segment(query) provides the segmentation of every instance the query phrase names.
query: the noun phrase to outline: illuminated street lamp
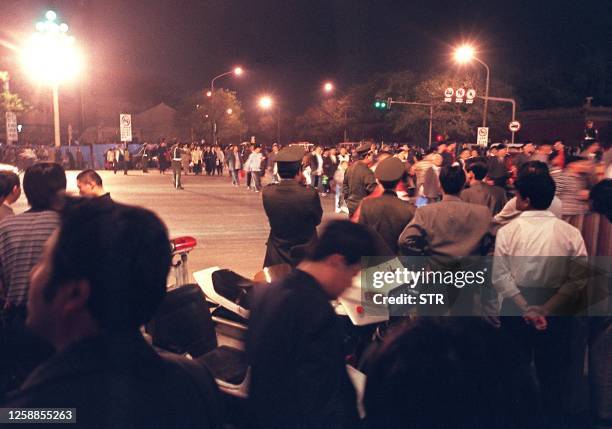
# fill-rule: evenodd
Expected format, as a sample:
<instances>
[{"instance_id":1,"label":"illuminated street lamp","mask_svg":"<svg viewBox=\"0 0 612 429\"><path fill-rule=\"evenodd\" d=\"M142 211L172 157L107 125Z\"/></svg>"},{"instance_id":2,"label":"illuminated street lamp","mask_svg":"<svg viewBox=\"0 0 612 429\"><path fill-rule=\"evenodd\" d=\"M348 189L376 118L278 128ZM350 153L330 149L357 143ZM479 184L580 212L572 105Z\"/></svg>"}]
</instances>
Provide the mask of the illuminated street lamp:
<instances>
[{"instance_id":1,"label":"illuminated street lamp","mask_svg":"<svg viewBox=\"0 0 612 429\"><path fill-rule=\"evenodd\" d=\"M270 96L266 95L259 98L258 104L262 110L270 110L275 104L273 99ZM277 104L277 142L280 146L280 105Z\"/></svg>"},{"instance_id":2,"label":"illuminated street lamp","mask_svg":"<svg viewBox=\"0 0 612 429\"><path fill-rule=\"evenodd\" d=\"M334 90L334 85L330 82L326 82L323 87L324 92L329 94L330 93Z\"/></svg>"},{"instance_id":3,"label":"illuminated street lamp","mask_svg":"<svg viewBox=\"0 0 612 429\"><path fill-rule=\"evenodd\" d=\"M211 98L211 108L214 108L213 104L214 88L214 82L219 78L233 74L233 75L238 77L242 75L245 71L239 66L233 68L233 69L214 77L211 81L210 90L205 94ZM213 144L216 145L217 143L217 125L213 114Z\"/></svg>"},{"instance_id":4,"label":"illuminated street lamp","mask_svg":"<svg viewBox=\"0 0 612 429\"><path fill-rule=\"evenodd\" d=\"M226 110L226 112L229 116L230 115L233 113L233 109L229 108Z\"/></svg>"},{"instance_id":5,"label":"illuminated street lamp","mask_svg":"<svg viewBox=\"0 0 612 429\"><path fill-rule=\"evenodd\" d=\"M59 84L74 78L80 70L82 63L80 55L75 45L74 37L68 35L68 25L64 23L57 23L57 14L53 11L47 11L45 15L46 21L36 23L36 32L28 40L22 50L22 60L24 67L34 79L51 85L53 93L54 127L54 140L56 148L60 146Z\"/></svg>"},{"instance_id":6,"label":"illuminated street lamp","mask_svg":"<svg viewBox=\"0 0 612 429\"><path fill-rule=\"evenodd\" d=\"M490 71L489 66L475 55L475 48L468 44L464 44L457 47L454 52L454 58L456 62L460 64L464 64L474 60L481 64L485 68L486 72L486 77L485 92L483 112L483 118L482 127L486 127L488 104L489 93L490 79Z\"/></svg>"}]
</instances>

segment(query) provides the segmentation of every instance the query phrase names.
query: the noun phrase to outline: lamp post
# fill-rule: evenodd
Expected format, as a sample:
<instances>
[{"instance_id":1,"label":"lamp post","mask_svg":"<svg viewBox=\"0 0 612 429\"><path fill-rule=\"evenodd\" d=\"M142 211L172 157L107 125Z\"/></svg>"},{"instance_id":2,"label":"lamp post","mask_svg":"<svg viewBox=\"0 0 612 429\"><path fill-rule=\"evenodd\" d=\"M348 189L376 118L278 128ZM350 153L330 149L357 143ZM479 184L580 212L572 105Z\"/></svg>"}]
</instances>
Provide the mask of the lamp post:
<instances>
[{"instance_id":1,"label":"lamp post","mask_svg":"<svg viewBox=\"0 0 612 429\"><path fill-rule=\"evenodd\" d=\"M214 82L219 78L233 74L236 76L241 76L244 72L242 68L238 66L231 70L214 77L211 81L210 87L210 91L207 92L206 95L211 98L211 110L213 118L213 144L216 145L217 143L217 125L214 112L213 100L214 98Z\"/></svg>"},{"instance_id":2,"label":"lamp post","mask_svg":"<svg viewBox=\"0 0 612 429\"><path fill-rule=\"evenodd\" d=\"M53 11L47 11L45 15L46 21L36 23L36 32L28 40L22 51L22 61L28 72L36 79L51 85L53 97L54 127L54 143L56 147L61 146L60 133L59 94L59 84L75 76L81 68L81 62L79 54L75 46L75 38L68 35L69 26L64 23L57 23L57 14Z\"/></svg>"},{"instance_id":3,"label":"lamp post","mask_svg":"<svg viewBox=\"0 0 612 429\"><path fill-rule=\"evenodd\" d=\"M343 141L347 143L348 139L347 127L348 119L347 112L351 106L346 103L344 107L344 120ZM331 94L335 91L335 87L333 83L329 81L328 81L323 84L323 91L326 95L330 95Z\"/></svg>"},{"instance_id":4,"label":"lamp post","mask_svg":"<svg viewBox=\"0 0 612 429\"><path fill-rule=\"evenodd\" d=\"M482 127L486 127L489 95L490 79L490 69L488 65L482 60L475 56L475 49L470 45L465 44L456 48L454 54L455 61L460 64L466 63L472 60L474 60L479 63L485 68L486 72L485 95L484 99Z\"/></svg>"},{"instance_id":5,"label":"lamp post","mask_svg":"<svg viewBox=\"0 0 612 429\"><path fill-rule=\"evenodd\" d=\"M273 99L269 96L265 95L260 98L258 102L259 107L264 110L270 110L275 104ZM280 138L280 106L281 105L277 104L277 144L281 145Z\"/></svg>"}]
</instances>

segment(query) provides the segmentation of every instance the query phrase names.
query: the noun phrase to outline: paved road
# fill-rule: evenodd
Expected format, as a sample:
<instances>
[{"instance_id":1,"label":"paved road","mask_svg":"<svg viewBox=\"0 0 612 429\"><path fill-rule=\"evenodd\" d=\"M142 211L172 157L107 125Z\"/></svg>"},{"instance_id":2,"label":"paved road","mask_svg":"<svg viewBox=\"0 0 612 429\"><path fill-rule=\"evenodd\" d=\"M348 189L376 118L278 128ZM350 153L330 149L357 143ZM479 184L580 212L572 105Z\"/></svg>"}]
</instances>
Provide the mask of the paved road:
<instances>
[{"instance_id":1,"label":"paved road","mask_svg":"<svg viewBox=\"0 0 612 429\"><path fill-rule=\"evenodd\" d=\"M121 173L115 175L110 171L102 171L104 186L114 199L119 202L143 206L156 212L168 227L171 236L191 235L198 240L198 247L190 253L189 265L190 271L216 266L232 269L245 276L251 277L262 268L269 226L261 202L261 194L248 191L244 187L236 188L231 185L229 177L183 176L184 191L173 190L170 174L160 175L157 170L146 174L131 171L126 177ZM333 210L333 196L322 198L324 210L324 220L339 217ZM69 192L78 193L76 186L76 172L69 171L67 175ZM23 195L14 207L16 214L28 208Z\"/></svg>"}]
</instances>

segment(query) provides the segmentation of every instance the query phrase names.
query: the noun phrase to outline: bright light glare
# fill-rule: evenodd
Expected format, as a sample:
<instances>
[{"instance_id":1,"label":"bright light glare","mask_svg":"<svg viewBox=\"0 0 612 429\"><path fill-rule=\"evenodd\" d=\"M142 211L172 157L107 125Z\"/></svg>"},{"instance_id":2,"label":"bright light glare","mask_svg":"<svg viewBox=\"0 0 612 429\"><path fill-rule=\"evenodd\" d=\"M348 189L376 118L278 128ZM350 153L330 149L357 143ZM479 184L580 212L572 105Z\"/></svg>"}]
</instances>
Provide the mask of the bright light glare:
<instances>
[{"instance_id":1,"label":"bright light glare","mask_svg":"<svg viewBox=\"0 0 612 429\"><path fill-rule=\"evenodd\" d=\"M330 82L326 82L324 85L324 91L328 93L332 91L333 91L334 87L332 83Z\"/></svg>"},{"instance_id":2,"label":"bright light glare","mask_svg":"<svg viewBox=\"0 0 612 429\"><path fill-rule=\"evenodd\" d=\"M46 12L45 17L46 19L50 21L54 21L57 17L56 13L54 11L50 10Z\"/></svg>"},{"instance_id":3,"label":"bright light glare","mask_svg":"<svg viewBox=\"0 0 612 429\"><path fill-rule=\"evenodd\" d=\"M473 59L475 52L474 48L470 45L462 45L455 49L454 57L458 63L465 63Z\"/></svg>"},{"instance_id":4,"label":"bright light glare","mask_svg":"<svg viewBox=\"0 0 612 429\"><path fill-rule=\"evenodd\" d=\"M228 115L231 115L233 112L234 111L230 108L228 108L226 112L227 112Z\"/></svg>"},{"instance_id":5,"label":"bright light glare","mask_svg":"<svg viewBox=\"0 0 612 429\"><path fill-rule=\"evenodd\" d=\"M234 74L237 76L239 76L243 74L243 69L240 67L236 67L234 70Z\"/></svg>"},{"instance_id":6,"label":"bright light glare","mask_svg":"<svg viewBox=\"0 0 612 429\"><path fill-rule=\"evenodd\" d=\"M82 68L82 59L78 51L74 45L74 38L66 36L65 33L49 32L44 33L36 33L28 39L27 43L22 49L22 62L25 69L34 79L44 82L57 84L74 78Z\"/></svg>"},{"instance_id":7,"label":"bright light glare","mask_svg":"<svg viewBox=\"0 0 612 429\"><path fill-rule=\"evenodd\" d=\"M259 102L259 106L263 109L268 109L273 106L273 101L271 97L267 96L264 96L260 98Z\"/></svg>"},{"instance_id":8,"label":"bright light glare","mask_svg":"<svg viewBox=\"0 0 612 429\"><path fill-rule=\"evenodd\" d=\"M211 91L207 91L206 94L207 97L211 97L212 96L212 92Z\"/></svg>"}]
</instances>

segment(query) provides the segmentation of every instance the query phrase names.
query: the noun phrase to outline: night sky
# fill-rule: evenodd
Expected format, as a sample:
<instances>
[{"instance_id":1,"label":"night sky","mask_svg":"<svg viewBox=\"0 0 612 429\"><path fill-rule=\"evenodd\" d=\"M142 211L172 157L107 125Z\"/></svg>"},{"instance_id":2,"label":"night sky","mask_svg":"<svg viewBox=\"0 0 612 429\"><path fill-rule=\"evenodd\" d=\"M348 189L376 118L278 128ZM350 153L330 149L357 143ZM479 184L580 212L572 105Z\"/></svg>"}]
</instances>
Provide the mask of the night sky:
<instances>
[{"instance_id":1,"label":"night sky","mask_svg":"<svg viewBox=\"0 0 612 429\"><path fill-rule=\"evenodd\" d=\"M68 1L2 0L0 6L2 15L1 38L15 42L24 34L30 32L47 7L54 8L71 27L74 34L88 53L89 79L101 91L121 91L139 88L162 98L208 86L213 76L240 64L248 73L239 80L226 77L217 85L236 89L247 110L260 92L273 92L287 109L298 112L320 96L320 85L324 79L333 80L340 89L363 80L375 72L395 71L408 68L419 72L438 71L451 67L449 52L456 42L471 40L479 46L479 56L491 65L492 75L518 86L535 71L544 70L561 75L588 54L603 56L610 76L612 56L612 1L526 0L503 1L459 0L449 1L365 0L174 0L76 0ZM3 56L10 53L0 47Z\"/></svg>"}]
</instances>

